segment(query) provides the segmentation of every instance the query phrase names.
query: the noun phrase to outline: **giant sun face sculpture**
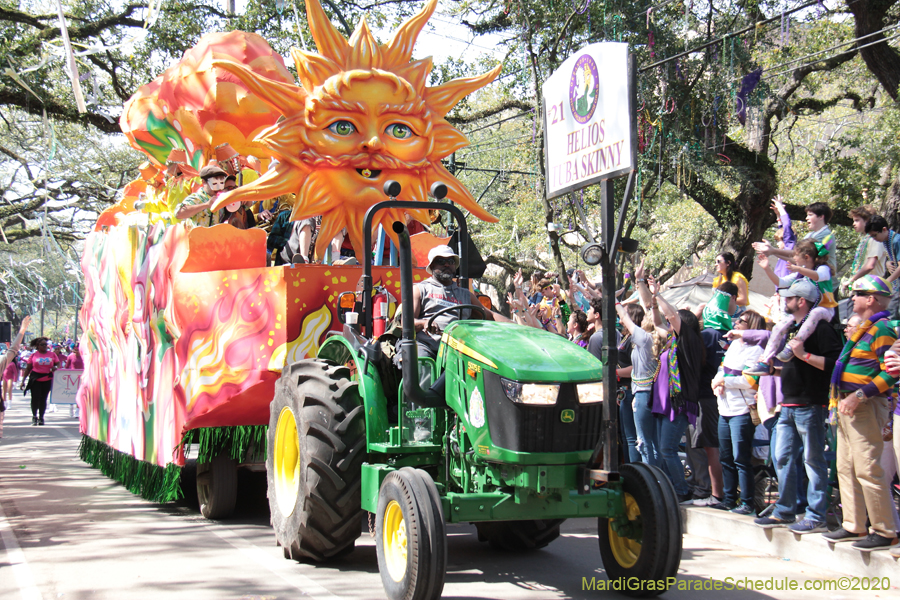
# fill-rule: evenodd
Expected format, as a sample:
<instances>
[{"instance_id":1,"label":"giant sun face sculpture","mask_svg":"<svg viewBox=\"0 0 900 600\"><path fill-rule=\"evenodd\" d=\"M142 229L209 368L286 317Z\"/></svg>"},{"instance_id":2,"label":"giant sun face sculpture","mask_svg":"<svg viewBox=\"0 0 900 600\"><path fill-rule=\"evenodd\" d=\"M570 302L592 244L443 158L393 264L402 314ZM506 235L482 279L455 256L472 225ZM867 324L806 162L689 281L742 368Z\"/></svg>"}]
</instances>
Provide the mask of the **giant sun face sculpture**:
<instances>
[{"instance_id":1,"label":"giant sun face sculpture","mask_svg":"<svg viewBox=\"0 0 900 600\"><path fill-rule=\"evenodd\" d=\"M309 26L319 54L291 49L301 87L263 78L236 62L219 60L213 63L236 74L251 91L284 115L284 119L257 137L279 162L275 168L251 184L218 198L213 210L237 200L248 202L296 192L292 221L323 215L315 250L321 256L332 238L346 227L357 256L363 256L363 219L367 209L385 198L382 187L387 180L398 180L403 186L402 200L424 200L431 184L439 180L449 186L449 198L482 220L497 221L479 206L467 189L441 165L441 160L468 143L465 137L445 120L445 115L466 95L488 84L499 74L501 66L478 77L458 79L436 87L425 86L433 64L430 58L410 61L417 36L435 10L438 0L430 0L422 11L403 24L388 44L378 45L364 18L348 41L329 22L318 0L306 0ZM392 237L391 222L404 219L404 213L427 223L427 212L390 209L377 213L374 225L382 224Z\"/></svg>"}]
</instances>

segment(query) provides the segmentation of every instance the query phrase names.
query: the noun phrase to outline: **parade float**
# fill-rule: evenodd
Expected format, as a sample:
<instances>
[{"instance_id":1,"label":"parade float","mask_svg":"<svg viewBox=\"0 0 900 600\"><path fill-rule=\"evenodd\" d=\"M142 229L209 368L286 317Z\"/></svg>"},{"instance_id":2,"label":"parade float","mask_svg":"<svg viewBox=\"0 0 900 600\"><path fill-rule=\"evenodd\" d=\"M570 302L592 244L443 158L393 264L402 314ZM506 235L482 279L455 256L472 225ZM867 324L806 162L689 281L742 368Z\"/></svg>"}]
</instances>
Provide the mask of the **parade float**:
<instances>
[{"instance_id":1,"label":"parade float","mask_svg":"<svg viewBox=\"0 0 900 600\"><path fill-rule=\"evenodd\" d=\"M431 59L410 61L416 37L434 9L434 3L400 27L390 44L378 45L364 20L348 44L332 27L316 1L309 4L310 25L319 53L292 50L299 86L278 54L259 35L237 31L205 35L182 59L136 93L125 105L120 125L132 146L147 157L139 178L126 186L119 202L102 213L86 241L82 264L87 288L83 307L85 375L77 401L81 409L82 458L137 493L159 502L176 499L186 448L193 444L199 464L198 490L207 515L225 516L234 503L234 467L264 457L265 430L275 383L285 365L315 354L328 332L338 330L336 299L341 292L356 290L362 267L316 264L267 266L265 230L240 230L225 224L203 229L175 219L175 206L200 185L196 174L211 161L242 179L243 185L220 200L213 210L233 201L253 202L293 193L293 219L322 216L315 253L323 258L330 240L345 227L358 257L363 255L362 218L368 207L383 198L382 183L391 177L404 183L404 197L420 199L435 180L449 185L453 200L482 219L494 220L440 163L467 140L442 117L462 98L492 80L500 71L428 88ZM399 300L399 270L388 265L374 267L375 287ZM398 218L432 222L427 210L394 211L382 214L376 228L396 240L389 224ZM447 241L424 233L416 237L420 263L431 247ZM422 268L415 279L428 277Z\"/></svg>"},{"instance_id":2,"label":"parade float","mask_svg":"<svg viewBox=\"0 0 900 600\"><path fill-rule=\"evenodd\" d=\"M83 308L85 375L80 397L83 458L146 497L162 502L176 497L187 446L199 445L197 483L203 514L223 517L233 505L236 466L265 460L271 522L286 559L324 561L352 552L368 510L384 591L391 600L440 598L448 562L445 523L475 522L480 540L505 550L535 550L554 541L565 518L596 517L603 568L625 594L649 597L664 592L679 570L682 528L674 489L660 469L642 463L618 466L614 378L602 378L615 365L614 354L607 365L565 338L542 330L494 321L483 305L448 305L430 317L466 309L486 319L460 318L444 328L436 359L418 356L413 311L413 283L425 278L423 254L443 240L426 233L410 238L409 221L430 222L433 209L450 214L458 231L459 284L468 282L470 250L465 211L481 219L493 219L440 163L467 140L443 118L463 97L492 81L500 70L428 88L431 59L411 60L416 37L436 8L436 0L402 25L389 43L379 45L363 20L348 41L328 21L317 0L307 0L307 16L319 54L291 50L300 82L292 82L278 59L257 36L236 32L210 36L127 104L122 129L150 160L142 180L103 216L87 241L83 262L88 287ZM264 231L221 225L203 228L173 221L174 197L183 197L192 175L212 158L238 176L253 168L249 155L259 157L260 176L216 198L211 209L293 194L292 220L322 216L315 254L324 257L331 239L344 229L362 266L312 264L267 267ZM563 117L586 126L612 108L598 103L600 70L594 65L589 83L584 58L573 56L561 66L567 77L581 71L587 100ZM403 302L401 331L384 332L374 326L379 289ZM620 230L584 250L610 270ZM382 251L371 252L373 236L386 235L399 249L399 265L381 267ZM627 136L616 146L618 159L633 144ZM566 179L555 192L578 184ZM612 50L628 59L621 43Z\"/></svg>"}]
</instances>

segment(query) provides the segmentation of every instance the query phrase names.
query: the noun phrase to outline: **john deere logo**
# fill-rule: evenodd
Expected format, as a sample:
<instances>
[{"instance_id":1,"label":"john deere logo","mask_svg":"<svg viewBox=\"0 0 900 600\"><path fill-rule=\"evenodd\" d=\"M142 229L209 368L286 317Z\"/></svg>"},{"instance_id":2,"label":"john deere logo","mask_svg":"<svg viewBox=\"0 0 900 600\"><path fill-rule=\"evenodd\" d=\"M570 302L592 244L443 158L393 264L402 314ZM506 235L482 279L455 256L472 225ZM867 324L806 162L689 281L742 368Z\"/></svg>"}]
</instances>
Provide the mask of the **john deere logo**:
<instances>
[{"instance_id":1,"label":"john deere logo","mask_svg":"<svg viewBox=\"0 0 900 600\"><path fill-rule=\"evenodd\" d=\"M561 412L560 418L561 422L566 423L571 423L575 421L575 411L570 409L566 409Z\"/></svg>"}]
</instances>

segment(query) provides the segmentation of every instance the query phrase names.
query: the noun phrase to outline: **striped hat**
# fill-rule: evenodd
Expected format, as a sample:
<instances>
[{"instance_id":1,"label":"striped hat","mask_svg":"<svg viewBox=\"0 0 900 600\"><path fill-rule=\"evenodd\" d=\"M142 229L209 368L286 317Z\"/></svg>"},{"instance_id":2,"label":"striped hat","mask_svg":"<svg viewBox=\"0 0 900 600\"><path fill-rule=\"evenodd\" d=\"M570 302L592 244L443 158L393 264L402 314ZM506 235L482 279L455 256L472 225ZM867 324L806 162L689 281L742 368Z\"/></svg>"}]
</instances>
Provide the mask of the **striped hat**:
<instances>
[{"instance_id":1,"label":"striped hat","mask_svg":"<svg viewBox=\"0 0 900 600\"><path fill-rule=\"evenodd\" d=\"M890 287L883 278L871 275L866 275L853 282L852 291L876 295L890 296L892 292Z\"/></svg>"}]
</instances>

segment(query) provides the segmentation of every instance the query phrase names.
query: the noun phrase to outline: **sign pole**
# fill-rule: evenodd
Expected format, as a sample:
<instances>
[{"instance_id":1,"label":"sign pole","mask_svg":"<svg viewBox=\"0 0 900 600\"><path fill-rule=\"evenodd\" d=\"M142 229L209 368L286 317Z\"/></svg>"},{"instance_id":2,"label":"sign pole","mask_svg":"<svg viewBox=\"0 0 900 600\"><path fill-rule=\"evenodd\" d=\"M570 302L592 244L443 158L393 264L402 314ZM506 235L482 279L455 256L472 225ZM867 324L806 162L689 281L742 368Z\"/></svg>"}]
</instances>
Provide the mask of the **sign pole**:
<instances>
[{"instance_id":1,"label":"sign pole","mask_svg":"<svg viewBox=\"0 0 900 600\"><path fill-rule=\"evenodd\" d=\"M602 439L604 451L602 458L602 470L609 472L618 471L618 385L616 373L618 358L618 350L616 342L615 279L615 261L617 253L614 248L607 247L601 262L603 317L603 339L602 354L604 358L603 372L604 390ZM602 241L606 244L612 244L616 229L614 188L612 180L606 179L600 182L601 194Z\"/></svg>"}]
</instances>

